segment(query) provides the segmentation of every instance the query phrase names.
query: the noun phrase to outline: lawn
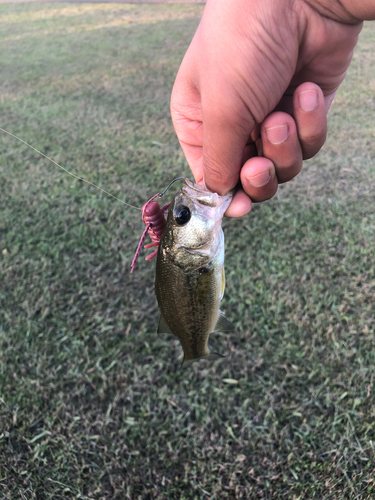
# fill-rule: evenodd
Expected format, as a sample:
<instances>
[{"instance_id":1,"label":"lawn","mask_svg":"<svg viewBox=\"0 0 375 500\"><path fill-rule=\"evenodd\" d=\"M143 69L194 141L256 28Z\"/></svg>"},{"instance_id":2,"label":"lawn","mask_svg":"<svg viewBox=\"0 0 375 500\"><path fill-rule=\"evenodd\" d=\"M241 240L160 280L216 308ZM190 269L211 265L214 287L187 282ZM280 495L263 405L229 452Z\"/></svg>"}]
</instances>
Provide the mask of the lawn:
<instances>
[{"instance_id":1,"label":"lawn","mask_svg":"<svg viewBox=\"0 0 375 500\"><path fill-rule=\"evenodd\" d=\"M212 335L211 347L228 356L214 363L203 361L180 370L181 348L177 339L157 334L158 310L153 287L155 262L140 260L133 275L128 272L143 227L140 214L65 173L29 148L0 132L0 493L1 499L123 499L372 499L375 495L375 283L374 260L375 224L375 28L366 25L349 72L330 113L330 136L322 152L307 163L299 178L281 188L273 200L256 206L248 216L237 220L225 219L227 288L222 307L237 329L233 335ZM70 170L138 207L175 177L190 174L169 118L169 99L174 77L203 10L200 5L155 5L20 3L0 5L1 127L17 135Z\"/></svg>"}]
</instances>

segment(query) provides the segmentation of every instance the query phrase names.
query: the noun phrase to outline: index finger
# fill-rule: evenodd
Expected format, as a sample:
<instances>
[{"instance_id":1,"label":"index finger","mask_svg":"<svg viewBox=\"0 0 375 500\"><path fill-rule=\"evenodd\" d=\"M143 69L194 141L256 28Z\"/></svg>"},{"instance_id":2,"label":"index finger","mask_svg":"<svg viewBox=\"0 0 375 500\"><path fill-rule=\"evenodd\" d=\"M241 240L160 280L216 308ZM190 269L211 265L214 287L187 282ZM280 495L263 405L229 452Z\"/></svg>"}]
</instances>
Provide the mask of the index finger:
<instances>
[{"instance_id":1,"label":"index finger","mask_svg":"<svg viewBox=\"0 0 375 500\"><path fill-rule=\"evenodd\" d=\"M218 107L217 103L223 100L214 96L228 96L226 89L210 92L210 96L201 96L202 102L203 128L203 150L202 161L204 177L207 188L222 195L236 186L239 181L244 149L255 126L255 122L249 111L245 107L237 98L227 99Z\"/></svg>"}]
</instances>

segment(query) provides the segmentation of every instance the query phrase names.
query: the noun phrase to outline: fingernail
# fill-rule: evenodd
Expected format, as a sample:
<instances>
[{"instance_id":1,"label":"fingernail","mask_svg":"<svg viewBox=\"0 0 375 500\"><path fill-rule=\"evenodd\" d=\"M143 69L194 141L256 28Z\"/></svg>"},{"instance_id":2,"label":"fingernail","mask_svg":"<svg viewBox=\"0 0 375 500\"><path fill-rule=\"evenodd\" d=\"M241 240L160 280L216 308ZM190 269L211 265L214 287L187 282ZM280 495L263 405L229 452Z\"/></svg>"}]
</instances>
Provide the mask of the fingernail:
<instances>
[{"instance_id":1,"label":"fingernail","mask_svg":"<svg viewBox=\"0 0 375 500\"><path fill-rule=\"evenodd\" d=\"M316 91L314 90L307 90L309 91L304 91L299 94L299 101L301 109L305 111L311 111L315 109L318 105L318 95Z\"/></svg>"},{"instance_id":2,"label":"fingernail","mask_svg":"<svg viewBox=\"0 0 375 500\"><path fill-rule=\"evenodd\" d=\"M269 141L273 144L280 144L288 138L289 132L287 123L279 126L266 128L266 134Z\"/></svg>"},{"instance_id":3,"label":"fingernail","mask_svg":"<svg viewBox=\"0 0 375 500\"><path fill-rule=\"evenodd\" d=\"M271 179L271 175L269 170L266 170L256 175L251 177L247 177L248 182L254 187L258 188L263 186L267 184L270 180Z\"/></svg>"}]
</instances>

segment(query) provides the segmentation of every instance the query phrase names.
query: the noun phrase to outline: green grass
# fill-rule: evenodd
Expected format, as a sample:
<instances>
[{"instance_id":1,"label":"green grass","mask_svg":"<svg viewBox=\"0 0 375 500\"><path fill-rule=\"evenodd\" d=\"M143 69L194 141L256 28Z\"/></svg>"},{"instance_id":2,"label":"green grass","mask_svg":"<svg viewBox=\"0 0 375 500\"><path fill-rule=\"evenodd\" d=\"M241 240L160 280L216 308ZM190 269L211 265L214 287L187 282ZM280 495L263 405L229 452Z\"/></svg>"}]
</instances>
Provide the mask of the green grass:
<instances>
[{"instance_id":1,"label":"green grass","mask_svg":"<svg viewBox=\"0 0 375 500\"><path fill-rule=\"evenodd\" d=\"M155 333L159 313L153 289L154 264L140 260L134 275L128 274L132 257L143 227L139 214L71 177L7 135L0 133L0 477L1 499L132 499L373 499L375 494L375 327L374 314L375 292L374 251L375 231L375 126L373 117L375 82L374 25L365 28L352 65L330 115L330 137L323 151L307 165L297 180L282 187L274 200L255 207L250 215L240 220L225 220L227 289L222 309L236 326L236 334L211 338L213 348L229 355L217 363L202 362L180 371L181 347L176 339ZM175 177L189 173L169 119L169 97L176 71L202 14L201 6L30 4L0 4L1 127L15 133L71 170L138 207Z\"/></svg>"}]
</instances>

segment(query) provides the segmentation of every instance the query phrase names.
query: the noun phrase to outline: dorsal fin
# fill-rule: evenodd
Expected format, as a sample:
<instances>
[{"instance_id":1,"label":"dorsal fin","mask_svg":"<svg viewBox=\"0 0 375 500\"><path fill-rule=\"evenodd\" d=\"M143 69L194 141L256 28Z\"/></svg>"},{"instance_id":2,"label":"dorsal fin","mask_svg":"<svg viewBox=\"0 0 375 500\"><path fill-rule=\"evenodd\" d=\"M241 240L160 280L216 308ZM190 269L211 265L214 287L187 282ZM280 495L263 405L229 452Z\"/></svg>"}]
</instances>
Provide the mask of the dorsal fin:
<instances>
[{"instance_id":1,"label":"dorsal fin","mask_svg":"<svg viewBox=\"0 0 375 500\"><path fill-rule=\"evenodd\" d=\"M214 331L221 332L230 332L235 330L234 326L226 317L222 311L219 311L219 316L215 326Z\"/></svg>"}]
</instances>

